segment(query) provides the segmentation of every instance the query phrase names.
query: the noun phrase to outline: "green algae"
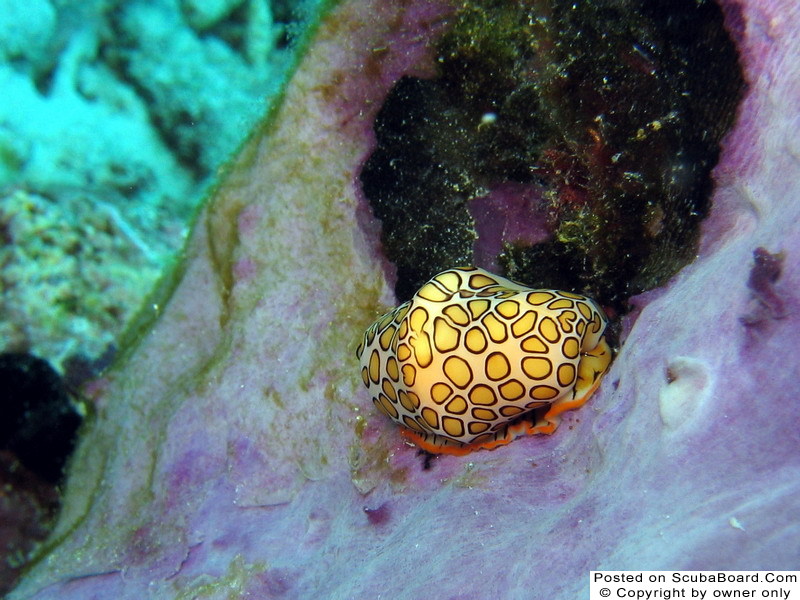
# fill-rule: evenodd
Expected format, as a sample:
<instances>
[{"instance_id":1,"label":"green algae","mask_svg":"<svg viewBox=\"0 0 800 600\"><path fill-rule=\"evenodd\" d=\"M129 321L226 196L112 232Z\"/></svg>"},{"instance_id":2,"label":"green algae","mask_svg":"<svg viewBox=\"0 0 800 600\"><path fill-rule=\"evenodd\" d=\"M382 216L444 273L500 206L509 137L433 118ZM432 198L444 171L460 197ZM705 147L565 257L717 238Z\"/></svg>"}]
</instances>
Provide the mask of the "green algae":
<instances>
[{"instance_id":1,"label":"green algae","mask_svg":"<svg viewBox=\"0 0 800 600\"><path fill-rule=\"evenodd\" d=\"M182 580L180 588L176 590L175 600L189 600L197 598L220 597L220 594L231 600L242 598L254 576L267 572L268 568L267 564L263 562L247 563L241 554L237 554L229 564L226 572L218 577L213 577L207 574L200 575L191 581Z\"/></svg>"},{"instance_id":2,"label":"green algae","mask_svg":"<svg viewBox=\"0 0 800 600\"><path fill-rule=\"evenodd\" d=\"M270 386L263 390L263 394L265 398L275 404L278 409L283 410L286 405L281 396L276 390Z\"/></svg>"}]
</instances>

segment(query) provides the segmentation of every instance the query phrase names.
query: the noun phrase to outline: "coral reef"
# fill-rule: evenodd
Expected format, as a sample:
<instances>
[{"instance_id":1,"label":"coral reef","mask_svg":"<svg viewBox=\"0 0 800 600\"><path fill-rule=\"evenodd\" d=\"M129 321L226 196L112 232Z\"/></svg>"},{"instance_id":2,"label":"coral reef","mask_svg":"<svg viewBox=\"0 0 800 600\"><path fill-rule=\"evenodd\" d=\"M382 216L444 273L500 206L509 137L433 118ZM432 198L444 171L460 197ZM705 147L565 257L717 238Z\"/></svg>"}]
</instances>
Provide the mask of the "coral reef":
<instances>
[{"instance_id":1,"label":"coral reef","mask_svg":"<svg viewBox=\"0 0 800 600\"><path fill-rule=\"evenodd\" d=\"M0 286L4 290L0 302L0 338L7 351L33 351L48 358L63 371L66 360L73 356L98 357L115 344L117 336L143 299L143 286L153 285L172 250L168 240L178 238L177 232L155 226L145 241L138 231L122 217L116 207L89 193L76 189L72 193L62 192L56 199L18 189L0 199L0 228L3 244L0 248Z\"/></svg>"},{"instance_id":2,"label":"coral reef","mask_svg":"<svg viewBox=\"0 0 800 600\"><path fill-rule=\"evenodd\" d=\"M212 4L173 0L32 0L28 2L0 1L0 173L0 351L35 354L48 359L74 390L110 363L125 327L185 240L189 222L214 175L278 95L318 3L253 0ZM34 542L47 535L60 501L55 479L28 471L17 454L2 455L3 518L14 525L2 530L1 559L0 596L10 588ZM33 444L47 447L64 461L69 449L37 439ZM44 423L59 415L43 410L30 412ZM8 425L25 428L25 423L11 417L11 407L5 407Z\"/></svg>"},{"instance_id":3,"label":"coral reef","mask_svg":"<svg viewBox=\"0 0 800 600\"><path fill-rule=\"evenodd\" d=\"M0 2L0 84L5 98L0 108L0 224L3 230L2 263L3 306L0 312L0 350L31 351L50 360L61 371L68 356L78 354L95 359L117 339L162 270L184 241L190 217L216 172L277 95L294 58L296 40L317 2L302 2L292 11L285 3L256 0L229 2L213 11L211 4L177 1L43 0L21 3L8 0ZM200 15L197 4L208 9Z\"/></svg>"},{"instance_id":4,"label":"coral reef","mask_svg":"<svg viewBox=\"0 0 800 600\"><path fill-rule=\"evenodd\" d=\"M565 417L557 434L520 439L496 451L431 459L402 443L394 425L373 409L352 354L363 330L394 300L371 215L359 184L359 169L375 147L374 118L399 79L435 75L436 46L455 8L447 2L348 0L328 12L277 109L248 141L198 218L181 263L164 282L124 343L116 366L86 389L95 411L72 461L60 521L9 598L35 600L99 597L420 598L435 593L444 598L527 597L585 598L589 569L794 569L800 544L800 446L795 362L785 358L800 334L800 264L792 258L800 249L797 143L800 6L789 0L724 0L719 4L740 55L747 90L713 173L715 187L708 216L701 223L697 257L659 290L636 298L638 319L626 322L621 350L592 401ZM759 246L784 256L778 275L756 276L782 297L782 316L755 332L740 321L753 302L752 253Z\"/></svg>"}]
</instances>

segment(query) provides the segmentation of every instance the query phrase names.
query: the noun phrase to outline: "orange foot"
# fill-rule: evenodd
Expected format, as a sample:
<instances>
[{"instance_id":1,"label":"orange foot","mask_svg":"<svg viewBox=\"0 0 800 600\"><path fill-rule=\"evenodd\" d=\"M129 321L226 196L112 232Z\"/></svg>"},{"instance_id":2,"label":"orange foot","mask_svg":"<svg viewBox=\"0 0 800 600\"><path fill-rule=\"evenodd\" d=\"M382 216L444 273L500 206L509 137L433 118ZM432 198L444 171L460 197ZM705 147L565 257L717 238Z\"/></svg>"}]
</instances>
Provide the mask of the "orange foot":
<instances>
[{"instance_id":1,"label":"orange foot","mask_svg":"<svg viewBox=\"0 0 800 600\"><path fill-rule=\"evenodd\" d=\"M518 437L525 435L552 434L559 427L562 413L582 407L597 389L611 362L612 353L605 339L601 338L597 346L589 352L584 353L578 366L577 380L572 392L550 404L543 403L542 407L533 409L519 420L491 434L485 434L466 444L432 433L419 433L406 428L401 428L401 435L415 445L429 453L462 456L478 450L491 450L509 443ZM541 409L546 406L550 407L543 415Z\"/></svg>"}]
</instances>

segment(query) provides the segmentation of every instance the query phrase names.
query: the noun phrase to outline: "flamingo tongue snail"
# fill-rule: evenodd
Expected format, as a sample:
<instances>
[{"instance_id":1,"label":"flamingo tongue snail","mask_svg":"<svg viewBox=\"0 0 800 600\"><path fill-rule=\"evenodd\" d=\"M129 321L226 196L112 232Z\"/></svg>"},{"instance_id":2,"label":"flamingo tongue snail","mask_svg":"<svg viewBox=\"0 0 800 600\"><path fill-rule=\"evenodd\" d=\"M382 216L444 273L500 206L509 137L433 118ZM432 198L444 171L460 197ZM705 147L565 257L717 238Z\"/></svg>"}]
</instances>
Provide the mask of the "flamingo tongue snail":
<instances>
[{"instance_id":1,"label":"flamingo tongue snail","mask_svg":"<svg viewBox=\"0 0 800 600\"><path fill-rule=\"evenodd\" d=\"M550 434L558 427L561 413L582 406L597 388L611 361L612 353L603 335L607 320L597 304L586 296L554 290L531 289L473 266L449 269L430 279L411 299L382 316L368 328L355 354L360 358L362 379L378 409L403 426L402 435L427 452L461 455L480 449L493 449L525 434Z\"/></svg>"}]
</instances>

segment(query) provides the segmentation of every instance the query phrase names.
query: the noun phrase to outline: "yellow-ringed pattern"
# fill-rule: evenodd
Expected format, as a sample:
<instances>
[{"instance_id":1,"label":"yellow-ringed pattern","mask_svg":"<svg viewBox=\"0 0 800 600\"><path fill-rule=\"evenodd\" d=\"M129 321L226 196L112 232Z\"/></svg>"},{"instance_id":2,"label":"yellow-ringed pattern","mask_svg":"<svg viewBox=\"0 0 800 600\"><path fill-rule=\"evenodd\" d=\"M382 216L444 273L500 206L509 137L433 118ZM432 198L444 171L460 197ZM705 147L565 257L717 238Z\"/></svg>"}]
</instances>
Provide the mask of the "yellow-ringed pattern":
<instances>
[{"instance_id":1,"label":"yellow-ringed pattern","mask_svg":"<svg viewBox=\"0 0 800 600\"><path fill-rule=\"evenodd\" d=\"M379 318L367 330L356 352L361 364L361 377L378 409L403 426L403 436L428 452L462 455L478 449L493 449L523 434L552 433L560 422L560 413L582 406L596 389L613 356L603 334L608 320L593 300L582 295L547 289L531 289L473 266L449 269L433 277L408 301Z\"/></svg>"}]
</instances>

